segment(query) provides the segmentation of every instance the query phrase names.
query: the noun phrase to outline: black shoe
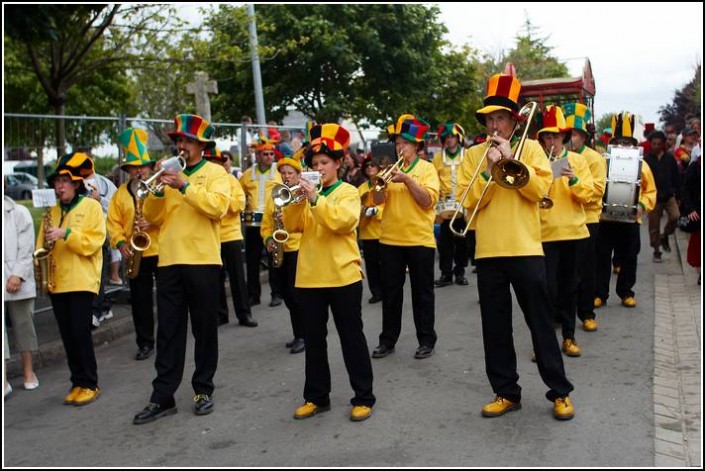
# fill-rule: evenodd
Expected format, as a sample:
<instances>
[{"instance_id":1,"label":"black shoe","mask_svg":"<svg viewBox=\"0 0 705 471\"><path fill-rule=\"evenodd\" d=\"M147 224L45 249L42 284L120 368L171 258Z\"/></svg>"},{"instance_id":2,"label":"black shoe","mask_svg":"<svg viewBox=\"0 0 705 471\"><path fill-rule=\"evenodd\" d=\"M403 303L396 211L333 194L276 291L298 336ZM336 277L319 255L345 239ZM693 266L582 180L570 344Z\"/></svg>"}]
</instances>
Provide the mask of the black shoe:
<instances>
[{"instance_id":1,"label":"black shoe","mask_svg":"<svg viewBox=\"0 0 705 471\"><path fill-rule=\"evenodd\" d=\"M452 276L450 275L442 275L439 279L434 281L435 288L436 287L442 287L450 285L454 284L453 283Z\"/></svg>"},{"instance_id":2,"label":"black shoe","mask_svg":"<svg viewBox=\"0 0 705 471\"><path fill-rule=\"evenodd\" d=\"M300 338L296 338L293 343L291 347L290 352L292 354L297 354L303 352L305 349L305 343L304 339Z\"/></svg>"},{"instance_id":3,"label":"black shoe","mask_svg":"<svg viewBox=\"0 0 705 471\"><path fill-rule=\"evenodd\" d=\"M418 347L415 354L415 358L418 359L424 359L429 357L433 355L434 351L434 349L430 347L421 345L423 346Z\"/></svg>"},{"instance_id":4,"label":"black shoe","mask_svg":"<svg viewBox=\"0 0 705 471\"><path fill-rule=\"evenodd\" d=\"M455 283L458 285L464 286L469 284L468 279L463 276L456 276L456 278Z\"/></svg>"},{"instance_id":5,"label":"black shoe","mask_svg":"<svg viewBox=\"0 0 705 471\"><path fill-rule=\"evenodd\" d=\"M137 353L135 356L135 360L145 360L152 356L153 352L154 354L154 349L149 347L144 346L139 348Z\"/></svg>"},{"instance_id":6,"label":"black shoe","mask_svg":"<svg viewBox=\"0 0 705 471\"><path fill-rule=\"evenodd\" d=\"M269 305L270 307L274 307L278 306L282 304L282 298L278 296L273 296Z\"/></svg>"},{"instance_id":7,"label":"black shoe","mask_svg":"<svg viewBox=\"0 0 705 471\"><path fill-rule=\"evenodd\" d=\"M207 415L213 412L214 408L214 404L210 396L206 394L198 394L194 396L194 401L193 410L196 415Z\"/></svg>"},{"instance_id":8,"label":"black shoe","mask_svg":"<svg viewBox=\"0 0 705 471\"><path fill-rule=\"evenodd\" d=\"M286 349L287 348L291 348L294 344L297 339L295 338L285 344Z\"/></svg>"},{"instance_id":9,"label":"black shoe","mask_svg":"<svg viewBox=\"0 0 705 471\"><path fill-rule=\"evenodd\" d=\"M665 235L661 237L661 245L664 251L668 253L672 252L671 251L671 248L669 242L668 237L669 236Z\"/></svg>"},{"instance_id":10,"label":"black shoe","mask_svg":"<svg viewBox=\"0 0 705 471\"><path fill-rule=\"evenodd\" d=\"M255 321L251 315L249 315L244 318L239 320L239 324L246 327L256 327L258 326L258 322L256 320Z\"/></svg>"},{"instance_id":11,"label":"black shoe","mask_svg":"<svg viewBox=\"0 0 705 471\"><path fill-rule=\"evenodd\" d=\"M381 344L376 348L375 348L371 356L373 358L381 358L385 357L394 352L394 347L390 347L383 344Z\"/></svg>"},{"instance_id":12,"label":"black shoe","mask_svg":"<svg viewBox=\"0 0 705 471\"><path fill-rule=\"evenodd\" d=\"M160 418L177 413L177 408L173 406L165 408L158 404L150 402L143 410L134 417L133 422L136 425L148 423L155 421Z\"/></svg>"},{"instance_id":13,"label":"black shoe","mask_svg":"<svg viewBox=\"0 0 705 471\"><path fill-rule=\"evenodd\" d=\"M477 273L477 267L475 266L474 265L471 271L471 273Z\"/></svg>"},{"instance_id":14,"label":"black shoe","mask_svg":"<svg viewBox=\"0 0 705 471\"><path fill-rule=\"evenodd\" d=\"M368 301L370 304L374 304L379 302L383 299L381 295L373 295Z\"/></svg>"},{"instance_id":15,"label":"black shoe","mask_svg":"<svg viewBox=\"0 0 705 471\"><path fill-rule=\"evenodd\" d=\"M259 297L250 297L249 300L249 305L252 306L258 305L261 303Z\"/></svg>"}]
</instances>

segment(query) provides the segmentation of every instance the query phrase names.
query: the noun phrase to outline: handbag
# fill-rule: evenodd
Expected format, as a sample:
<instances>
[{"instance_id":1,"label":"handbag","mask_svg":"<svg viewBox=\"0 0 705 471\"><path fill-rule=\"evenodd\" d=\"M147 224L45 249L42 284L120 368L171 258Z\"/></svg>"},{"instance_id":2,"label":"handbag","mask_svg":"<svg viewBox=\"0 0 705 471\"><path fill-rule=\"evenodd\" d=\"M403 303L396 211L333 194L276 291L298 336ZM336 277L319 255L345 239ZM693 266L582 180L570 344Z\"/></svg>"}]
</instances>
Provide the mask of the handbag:
<instances>
[{"instance_id":1,"label":"handbag","mask_svg":"<svg viewBox=\"0 0 705 471\"><path fill-rule=\"evenodd\" d=\"M701 228L701 220L692 221L685 215L681 215L677 222L677 227L683 231L683 232L690 233L698 232Z\"/></svg>"}]
</instances>

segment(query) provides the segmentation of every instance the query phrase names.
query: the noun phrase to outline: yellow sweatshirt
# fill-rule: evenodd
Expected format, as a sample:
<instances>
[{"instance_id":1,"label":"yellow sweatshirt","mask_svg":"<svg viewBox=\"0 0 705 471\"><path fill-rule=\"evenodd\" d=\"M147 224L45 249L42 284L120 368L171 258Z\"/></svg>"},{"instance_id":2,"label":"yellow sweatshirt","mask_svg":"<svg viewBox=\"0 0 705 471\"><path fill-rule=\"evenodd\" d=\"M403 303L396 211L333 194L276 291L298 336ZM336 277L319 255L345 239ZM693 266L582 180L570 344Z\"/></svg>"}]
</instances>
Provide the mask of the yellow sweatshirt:
<instances>
[{"instance_id":1,"label":"yellow sweatshirt","mask_svg":"<svg viewBox=\"0 0 705 471\"><path fill-rule=\"evenodd\" d=\"M446 150L434 155L433 164L438 174L440 182L440 194L439 199L444 200L450 197L454 197L455 193L453 186L453 181L456 181L455 188L458 188L458 177L460 166L464 157L464 149L458 145L456 156L451 156Z\"/></svg>"},{"instance_id":2,"label":"yellow sweatshirt","mask_svg":"<svg viewBox=\"0 0 705 471\"><path fill-rule=\"evenodd\" d=\"M259 212L264 212L267 197L276 183L282 183L281 176L276 168L276 164L273 164L269 169L264 172L260 171L258 166L255 164L244 172L240 179L241 185L246 195L247 200L246 207L246 211Z\"/></svg>"},{"instance_id":3,"label":"yellow sweatshirt","mask_svg":"<svg viewBox=\"0 0 705 471\"><path fill-rule=\"evenodd\" d=\"M123 243L129 244L134 227L135 212L136 210L134 197L129 193L128 186L129 182L120 186L111 199L107 214L107 229L110 239L110 244L112 248L116 248ZM142 257L154 256L158 254L158 250L159 226L153 225L146 230L151 240L150 247L142 253Z\"/></svg>"},{"instance_id":4,"label":"yellow sweatshirt","mask_svg":"<svg viewBox=\"0 0 705 471\"><path fill-rule=\"evenodd\" d=\"M339 180L336 184L321 192L313 206L307 200L302 204L290 205L284 208L283 221L288 231L295 232L303 232L299 252L295 286L299 288L321 288L346 286L362 280L361 258L356 238L356 231L359 221L361 204L357 188Z\"/></svg>"},{"instance_id":5,"label":"yellow sweatshirt","mask_svg":"<svg viewBox=\"0 0 705 471\"><path fill-rule=\"evenodd\" d=\"M381 223L384 210L384 203L377 205L374 204L372 187L370 179L360 185L358 189L361 200L362 209L375 207L377 210L377 214L371 216L367 216L361 213L359 228L359 240L378 240L381 235Z\"/></svg>"},{"instance_id":6,"label":"yellow sweatshirt","mask_svg":"<svg viewBox=\"0 0 705 471\"><path fill-rule=\"evenodd\" d=\"M423 246L432 248L436 247L434 232L435 212L435 206L438 201L440 185L438 174L432 164L417 157L409 167L400 169L410 175L417 183L428 191L432 202L428 208L422 208L417 204L409 190L404 183L395 183L391 182L387 185L385 207L382 223L380 243L396 246Z\"/></svg>"},{"instance_id":7,"label":"yellow sweatshirt","mask_svg":"<svg viewBox=\"0 0 705 471\"><path fill-rule=\"evenodd\" d=\"M166 186L163 196L149 195L145 202L144 211L147 220L161 225L159 240L159 267L181 264L190 265L222 265L220 254L220 222L227 210L230 199L231 189L227 173L222 166L209 162L204 159L193 168L185 170L182 174L188 182L187 186L179 190Z\"/></svg>"},{"instance_id":8,"label":"yellow sweatshirt","mask_svg":"<svg viewBox=\"0 0 705 471\"><path fill-rule=\"evenodd\" d=\"M243 240L241 217L241 212L245 207L245 194L239 181L235 176L228 174L228 180L230 184L230 192L229 203L227 211L221 222L221 228L220 233L221 243L235 241Z\"/></svg>"},{"instance_id":9,"label":"yellow sweatshirt","mask_svg":"<svg viewBox=\"0 0 705 471\"><path fill-rule=\"evenodd\" d=\"M581 155L587 163L593 178L593 194L591 200L587 203L583 205L585 211L587 224L599 222L599 217L602 211L603 197L606 186L606 176L607 170L606 159L596 151L584 145L577 153Z\"/></svg>"},{"instance_id":10,"label":"yellow sweatshirt","mask_svg":"<svg viewBox=\"0 0 705 471\"><path fill-rule=\"evenodd\" d=\"M103 262L102 247L106 238L106 228L105 217L101 204L92 198L80 196L69 207L59 204L51 208L51 227L62 227L68 230L67 234L64 239L56 241L49 260L55 286L50 292L54 294L83 291L98 293L101 279L101 271ZM38 233L36 248L44 247L44 219L42 219Z\"/></svg>"},{"instance_id":11,"label":"yellow sweatshirt","mask_svg":"<svg viewBox=\"0 0 705 471\"><path fill-rule=\"evenodd\" d=\"M275 225L274 216L275 206L270 192L267 196L267 200L260 230L260 233L266 247L275 229ZM289 239L284 243L283 250L285 252L291 252L299 250L302 235L300 231L296 232L292 232L286 225L284 229L289 233ZM299 203L298 206L304 206L304 203Z\"/></svg>"},{"instance_id":12,"label":"yellow sweatshirt","mask_svg":"<svg viewBox=\"0 0 705 471\"><path fill-rule=\"evenodd\" d=\"M645 214L653 209L656 205L657 189L653 174L649 166L646 162L642 161L641 170L641 182L639 204L642 208L643 213ZM641 224L643 218L639 217L637 223Z\"/></svg>"},{"instance_id":13,"label":"yellow sweatshirt","mask_svg":"<svg viewBox=\"0 0 705 471\"><path fill-rule=\"evenodd\" d=\"M552 181L552 171L543 149L536 141L526 139L520 160L527 166L530 177L526 186L517 190L503 188L492 182L481 202L474 226L476 230L476 258L524 256L542 256L541 226L538 203L547 192ZM468 149L461 167L462 181L469 182L488 146L487 142ZM487 182L485 171L486 165L483 161L480 175L473 184L463 205L468 209L468 218L478 203L480 195ZM461 195L465 187L459 186L457 196Z\"/></svg>"},{"instance_id":14,"label":"yellow sweatshirt","mask_svg":"<svg viewBox=\"0 0 705 471\"><path fill-rule=\"evenodd\" d=\"M551 209L540 209L542 237L542 242L551 242L583 239L589 237L583 205L591 200L593 193L593 182L589 167L581 156L565 149L558 159L567 159L574 174L572 181L563 176L554 179L547 196L555 203Z\"/></svg>"}]
</instances>

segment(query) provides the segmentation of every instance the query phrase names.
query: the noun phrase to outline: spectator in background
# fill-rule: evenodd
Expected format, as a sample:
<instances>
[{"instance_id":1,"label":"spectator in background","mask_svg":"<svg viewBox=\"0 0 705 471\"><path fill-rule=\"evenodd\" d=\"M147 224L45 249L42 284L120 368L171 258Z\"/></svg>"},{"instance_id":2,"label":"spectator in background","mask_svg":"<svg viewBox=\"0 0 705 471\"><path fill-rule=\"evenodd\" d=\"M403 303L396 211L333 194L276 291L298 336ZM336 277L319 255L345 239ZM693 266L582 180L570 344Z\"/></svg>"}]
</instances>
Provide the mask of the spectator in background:
<instances>
[{"instance_id":1,"label":"spectator in background","mask_svg":"<svg viewBox=\"0 0 705 471\"><path fill-rule=\"evenodd\" d=\"M666 133L666 136L665 151L673 155L675 152L675 144L677 139L677 135L674 130L673 132Z\"/></svg>"},{"instance_id":2,"label":"spectator in background","mask_svg":"<svg viewBox=\"0 0 705 471\"><path fill-rule=\"evenodd\" d=\"M698 140L698 132L692 128L686 127L682 132L682 139L680 144L677 148L674 155L678 164L679 169L681 176L683 176L687 167L690 164L692 151Z\"/></svg>"},{"instance_id":3,"label":"spectator in background","mask_svg":"<svg viewBox=\"0 0 705 471\"><path fill-rule=\"evenodd\" d=\"M365 182L366 178L361 169L360 164L356 158L351 155L349 151L346 150L343 161L343 174L342 179L343 181L352 185L357 188L363 183Z\"/></svg>"},{"instance_id":4,"label":"spectator in background","mask_svg":"<svg viewBox=\"0 0 705 471\"><path fill-rule=\"evenodd\" d=\"M651 145L649 139L650 134L655 131L655 123L645 123L644 126L643 136L645 137L644 141L640 142L638 145L644 149L643 156L648 156L651 152Z\"/></svg>"},{"instance_id":5,"label":"spectator in background","mask_svg":"<svg viewBox=\"0 0 705 471\"><path fill-rule=\"evenodd\" d=\"M694 164L689 166L685 174L684 181L681 193L683 215L687 217L690 221L699 221L701 218L701 190L702 182L701 159L698 159ZM701 285L701 229L696 232L690 234L687 252L687 261L689 265L698 269L699 275L697 284Z\"/></svg>"}]
</instances>

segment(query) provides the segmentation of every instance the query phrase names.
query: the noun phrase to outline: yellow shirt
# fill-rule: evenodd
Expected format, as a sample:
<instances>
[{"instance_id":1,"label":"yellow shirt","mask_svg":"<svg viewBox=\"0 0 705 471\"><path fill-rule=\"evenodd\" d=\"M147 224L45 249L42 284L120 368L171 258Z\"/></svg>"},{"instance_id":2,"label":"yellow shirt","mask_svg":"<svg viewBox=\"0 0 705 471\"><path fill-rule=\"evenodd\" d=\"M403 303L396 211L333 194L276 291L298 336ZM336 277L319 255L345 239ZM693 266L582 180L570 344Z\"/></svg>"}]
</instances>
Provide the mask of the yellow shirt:
<instances>
[{"instance_id":1,"label":"yellow shirt","mask_svg":"<svg viewBox=\"0 0 705 471\"><path fill-rule=\"evenodd\" d=\"M361 199L362 209L376 207L377 209L377 214L371 216L367 216L361 213L359 228L359 240L378 240L381 235L381 223L384 210L384 203L377 205L374 204L373 193L370 180L369 180L358 187L359 194Z\"/></svg>"},{"instance_id":2,"label":"yellow shirt","mask_svg":"<svg viewBox=\"0 0 705 471\"><path fill-rule=\"evenodd\" d=\"M441 153L434 155L433 164L437 171L440 182L440 200L445 200L451 197L454 197L458 186L458 177L460 166L464 157L464 149L458 145L456 156L451 157L445 148ZM455 185L452 184L455 180Z\"/></svg>"},{"instance_id":3,"label":"yellow shirt","mask_svg":"<svg viewBox=\"0 0 705 471\"><path fill-rule=\"evenodd\" d=\"M435 212L435 206L439 197L440 181L437 173L432 164L417 157L408 168L401 169L429 193L431 201L430 206L426 208L422 208L417 204L409 190L404 183L398 183L390 182L387 186L386 193L385 208L382 220L380 243L396 246L423 246L432 248L436 247L434 232Z\"/></svg>"},{"instance_id":4,"label":"yellow shirt","mask_svg":"<svg viewBox=\"0 0 705 471\"><path fill-rule=\"evenodd\" d=\"M476 230L476 259L494 257L531 256L543 256L541 226L538 203L547 192L552 181L552 171L543 149L536 141L526 139L519 160L528 167L529 180L526 186L517 190L503 188L491 181L485 196L480 203L474 226ZM461 166L462 181L469 182L489 144L484 143L469 148ZM480 195L486 185L485 176L481 174L473 184L463 205L468 209L468 217L478 203ZM461 195L467 187L459 186L457 196ZM486 166L483 161L481 168L483 173Z\"/></svg>"},{"instance_id":5,"label":"yellow shirt","mask_svg":"<svg viewBox=\"0 0 705 471\"><path fill-rule=\"evenodd\" d=\"M247 199L246 206L246 211L259 212L264 212L267 197L270 193L275 183L282 183L281 177L274 164L264 172L260 171L258 166L255 164L244 172L240 179L241 185L245 193Z\"/></svg>"},{"instance_id":6,"label":"yellow shirt","mask_svg":"<svg viewBox=\"0 0 705 471\"><path fill-rule=\"evenodd\" d=\"M547 196L555 203L551 209L540 209L542 236L542 242L552 242L584 239L590 236L586 224L586 217L583 205L591 200L593 193L593 182L589 167L583 158L579 155L564 149L559 159L567 159L575 177L572 182L566 177L561 176L554 179Z\"/></svg>"},{"instance_id":7,"label":"yellow shirt","mask_svg":"<svg viewBox=\"0 0 705 471\"><path fill-rule=\"evenodd\" d=\"M66 237L55 242L49 261L55 287L49 291L54 294L83 291L98 293L100 285L103 260L102 247L106 239L106 228L105 217L101 204L95 200L89 197L80 196L73 206L66 208L60 204L51 208L51 227L60 227L68 229ZM37 249L44 246L44 218L39 229L36 246Z\"/></svg>"},{"instance_id":8,"label":"yellow shirt","mask_svg":"<svg viewBox=\"0 0 705 471\"><path fill-rule=\"evenodd\" d=\"M117 248L121 242L129 244L132 233L134 229L135 211L136 211L135 200L128 190L129 182L120 186L111 199L107 214L107 229L110 240L110 244L112 248ZM158 254L158 249L159 227L155 225L151 225L146 231L151 241L149 248L143 252L142 257L154 256Z\"/></svg>"},{"instance_id":9,"label":"yellow shirt","mask_svg":"<svg viewBox=\"0 0 705 471\"><path fill-rule=\"evenodd\" d=\"M606 186L607 162L605 158L596 151L584 145L578 152L585 160L590 170L593 180L593 194L591 200L587 203L583 205L586 215L586 224L599 222L599 217L602 211L603 198Z\"/></svg>"},{"instance_id":10,"label":"yellow shirt","mask_svg":"<svg viewBox=\"0 0 705 471\"><path fill-rule=\"evenodd\" d=\"M181 264L190 265L222 265L220 254L220 222L227 210L230 199L231 188L227 173L222 166L209 162L204 159L193 168L182 172L188 183L185 189L179 190L166 186L163 196L149 195L145 201L144 212L147 220L161 225L159 240L159 267Z\"/></svg>"},{"instance_id":11,"label":"yellow shirt","mask_svg":"<svg viewBox=\"0 0 705 471\"><path fill-rule=\"evenodd\" d=\"M260 234L264 242L265 246L268 244L268 239L272 238L272 235L275 229L275 224L274 215L275 207L271 192L267 196L266 204L260 229ZM296 232L291 232L288 227L283 227L289 235L289 237L283 246L283 252L291 252L299 250L302 235L300 231ZM303 206L305 203L299 203L298 206Z\"/></svg>"},{"instance_id":12,"label":"yellow shirt","mask_svg":"<svg viewBox=\"0 0 705 471\"><path fill-rule=\"evenodd\" d=\"M657 188L653 174L648 164L642 161L641 170L641 182L639 204L642 208L644 214L654 209L656 204L657 192ZM641 224L643 218L639 217L637 223Z\"/></svg>"},{"instance_id":13,"label":"yellow shirt","mask_svg":"<svg viewBox=\"0 0 705 471\"><path fill-rule=\"evenodd\" d=\"M295 286L299 288L316 288L339 287L350 285L362 279L361 259L356 237L356 231L359 221L361 204L357 189L343 181L339 181L326 190L322 191L313 206L307 200L302 204L293 204L284 208L283 221L288 231L295 232L302 232L298 261Z\"/></svg>"},{"instance_id":14,"label":"yellow shirt","mask_svg":"<svg viewBox=\"0 0 705 471\"><path fill-rule=\"evenodd\" d=\"M241 217L241 212L245 207L245 194L239 181L235 176L228 174L228 180L230 184L230 195L228 208L226 213L221 222L221 228L220 233L221 243L235 241L243 240Z\"/></svg>"}]
</instances>

